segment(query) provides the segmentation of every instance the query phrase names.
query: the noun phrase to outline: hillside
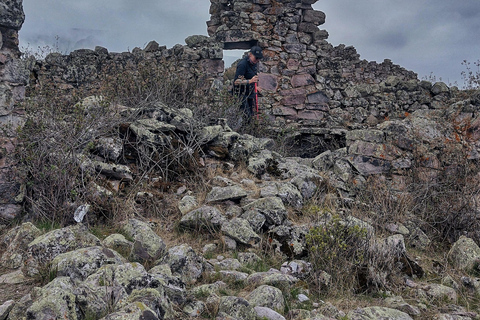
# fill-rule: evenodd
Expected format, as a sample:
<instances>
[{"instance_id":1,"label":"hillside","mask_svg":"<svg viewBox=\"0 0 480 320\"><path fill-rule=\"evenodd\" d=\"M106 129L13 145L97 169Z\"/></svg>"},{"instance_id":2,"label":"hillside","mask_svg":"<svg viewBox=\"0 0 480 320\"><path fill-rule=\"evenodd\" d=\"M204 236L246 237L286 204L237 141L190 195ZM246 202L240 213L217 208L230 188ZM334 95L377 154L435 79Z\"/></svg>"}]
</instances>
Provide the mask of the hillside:
<instances>
[{"instance_id":1,"label":"hillside","mask_svg":"<svg viewBox=\"0 0 480 320\"><path fill-rule=\"evenodd\" d=\"M21 58L15 40L24 18L20 1L9 4L0 21L2 36L2 146L0 159L0 320L7 319L324 319L446 319L479 319L480 197L480 90L460 90L440 82L419 81L415 74L387 60L382 63L362 61L353 47L334 47L327 42L328 32L318 29L326 16L310 7L314 0L292 1L212 1L212 19L208 23L210 37L192 36L185 43L168 49L153 41L145 48L123 53L111 53L105 48L78 50L66 55L53 52L40 61L30 57ZM249 125L239 121L239 100L230 94L223 66L222 49L261 44L265 58L262 62L260 113Z\"/></svg>"}]
</instances>

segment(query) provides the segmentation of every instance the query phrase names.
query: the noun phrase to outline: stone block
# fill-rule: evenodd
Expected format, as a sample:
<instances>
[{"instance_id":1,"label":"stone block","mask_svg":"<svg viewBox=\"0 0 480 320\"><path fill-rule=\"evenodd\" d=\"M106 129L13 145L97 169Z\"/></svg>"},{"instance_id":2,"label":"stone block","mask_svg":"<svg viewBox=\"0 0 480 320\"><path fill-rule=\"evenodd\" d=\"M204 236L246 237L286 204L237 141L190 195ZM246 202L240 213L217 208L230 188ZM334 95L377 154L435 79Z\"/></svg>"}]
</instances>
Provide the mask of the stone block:
<instances>
[{"instance_id":1,"label":"stone block","mask_svg":"<svg viewBox=\"0 0 480 320\"><path fill-rule=\"evenodd\" d=\"M291 83L294 88L300 87L303 86L314 85L315 83L315 81L313 77L309 74L303 74L299 75L294 75L291 80Z\"/></svg>"}]
</instances>

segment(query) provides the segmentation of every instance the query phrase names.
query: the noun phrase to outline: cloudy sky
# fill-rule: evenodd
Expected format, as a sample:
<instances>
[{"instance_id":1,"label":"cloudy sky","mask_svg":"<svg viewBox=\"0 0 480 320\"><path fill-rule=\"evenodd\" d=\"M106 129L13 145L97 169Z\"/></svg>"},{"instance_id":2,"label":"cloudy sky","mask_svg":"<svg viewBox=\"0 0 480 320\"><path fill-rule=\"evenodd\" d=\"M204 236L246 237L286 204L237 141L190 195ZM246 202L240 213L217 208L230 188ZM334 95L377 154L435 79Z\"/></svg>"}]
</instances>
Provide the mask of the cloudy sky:
<instances>
[{"instance_id":1,"label":"cloudy sky","mask_svg":"<svg viewBox=\"0 0 480 320\"><path fill-rule=\"evenodd\" d=\"M319 28L328 30L330 36L328 41L335 45L342 44L354 46L363 59L381 62L385 59L390 59L395 63L418 73L420 79L433 75L448 83L457 82L460 87L464 84L460 71L465 70L461 63L464 59L472 63L480 59L480 0L394 0L321 0L314 5L315 9L325 12L327 17L326 23ZM98 45L106 47L112 52L130 51L136 47L143 48L151 39L170 48L177 43L184 44L184 40L188 35L207 34L206 23L209 18L210 0L23 0L26 20L20 32L20 45L23 51L31 50L38 51L37 47L50 47L65 53L77 48L93 48Z\"/></svg>"}]
</instances>

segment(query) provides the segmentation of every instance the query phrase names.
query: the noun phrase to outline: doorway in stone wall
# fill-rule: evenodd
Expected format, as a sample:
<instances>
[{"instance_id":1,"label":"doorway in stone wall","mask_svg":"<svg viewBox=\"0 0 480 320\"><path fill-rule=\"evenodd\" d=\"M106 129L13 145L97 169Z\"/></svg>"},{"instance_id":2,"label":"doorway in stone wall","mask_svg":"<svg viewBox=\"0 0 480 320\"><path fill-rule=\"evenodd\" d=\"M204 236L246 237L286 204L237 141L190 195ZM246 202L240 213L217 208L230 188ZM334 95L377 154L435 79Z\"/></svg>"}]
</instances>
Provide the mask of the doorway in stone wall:
<instances>
[{"instance_id":1,"label":"doorway in stone wall","mask_svg":"<svg viewBox=\"0 0 480 320\"><path fill-rule=\"evenodd\" d=\"M223 57L225 68L225 76L226 80L233 80L235 73L235 67L232 68L233 64L234 64L244 57L244 56L250 49L252 47L259 43L255 40L249 40L251 41L228 42L224 44Z\"/></svg>"}]
</instances>

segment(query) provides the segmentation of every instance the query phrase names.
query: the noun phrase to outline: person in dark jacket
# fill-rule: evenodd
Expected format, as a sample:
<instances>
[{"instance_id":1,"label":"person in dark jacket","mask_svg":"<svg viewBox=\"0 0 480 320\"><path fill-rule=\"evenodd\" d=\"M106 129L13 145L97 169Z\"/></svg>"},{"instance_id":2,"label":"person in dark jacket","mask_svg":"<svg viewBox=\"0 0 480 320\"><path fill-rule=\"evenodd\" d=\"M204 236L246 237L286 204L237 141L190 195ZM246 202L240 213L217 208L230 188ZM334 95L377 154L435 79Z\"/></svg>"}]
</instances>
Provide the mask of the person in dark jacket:
<instances>
[{"instance_id":1,"label":"person in dark jacket","mask_svg":"<svg viewBox=\"0 0 480 320\"><path fill-rule=\"evenodd\" d=\"M241 109L243 117L248 124L254 116L254 110L256 103L255 84L258 83L258 78L257 71L258 61L263 58L262 49L258 46L253 46L246 56L238 63L234 80L234 92L239 95L241 102Z\"/></svg>"}]
</instances>

